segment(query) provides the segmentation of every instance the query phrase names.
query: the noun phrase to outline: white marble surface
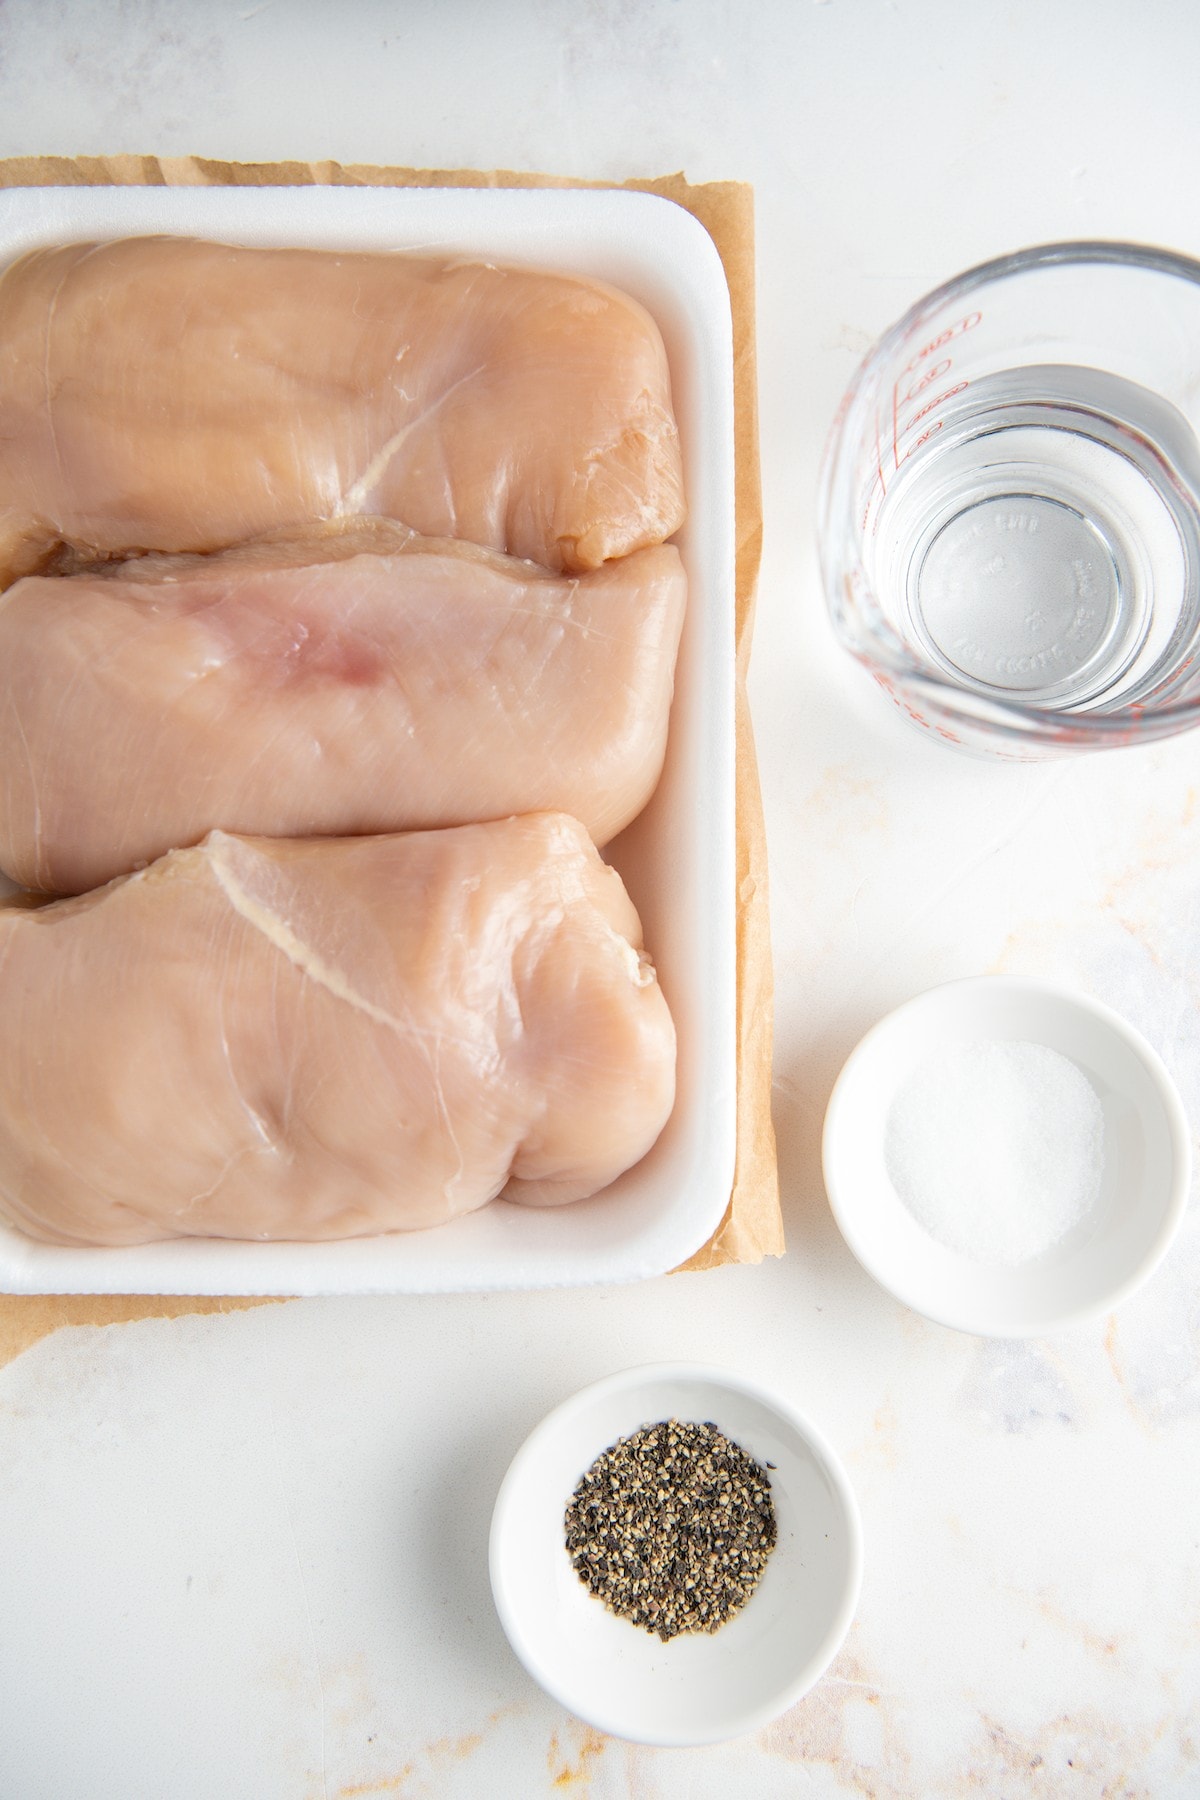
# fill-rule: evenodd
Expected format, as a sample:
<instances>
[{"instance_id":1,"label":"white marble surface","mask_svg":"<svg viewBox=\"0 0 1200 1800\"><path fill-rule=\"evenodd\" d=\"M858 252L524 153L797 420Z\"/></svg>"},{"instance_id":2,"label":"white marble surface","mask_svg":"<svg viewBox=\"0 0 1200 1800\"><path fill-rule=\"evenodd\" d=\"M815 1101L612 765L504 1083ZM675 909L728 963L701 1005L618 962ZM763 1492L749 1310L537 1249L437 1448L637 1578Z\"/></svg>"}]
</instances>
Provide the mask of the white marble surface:
<instances>
[{"instance_id":1,"label":"white marble surface","mask_svg":"<svg viewBox=\"0 0 1200 1800\"><path fill-rule=\"evenodd\" d=\"M842 1246L823 1199L817 1151L824 1104L840 1062L866 1026L906 996L949 976L1003 969L1069 980L1117 1007L1158 1046L1200 1121L1200 739L1066 765L1016 769L963 761L911 733L834 650L823 618L812 543L814 477L826 425L857 356L903 306L938 279L995 252L1060 236L1134 237L1199 253L1200 116L1194 102L1200 17L1188 0L1003 0L967 9L952 0L533 0L307 4L300 0L8 0L0 13L0 153L141 151L537 168L611 178L683 168L692 179L744 178L757 188L766 539L752 685L770 832L778 996L776 1110L790 1252L781 1262L580 1295L283 1304L243 1314L60 1332L0 1372L0 1791L5 1800L351 1800L369 1796L724 1800L728 1796L1189 1800L1200 1792L1200 1239L1196 1206L1153 1285L1100 1325L1029 1345L976 1341L925 1323L878 1292ZM791 1393L841 1450L863 1507L868 1568L858 1618L832 1671L805 1701L759 1737L704 1751L654 1752L599 1738L540 1696L507 1650L490 1606L483 1552L492 1494L511 1452L547 1406L586 1381L636 1360L683 1355L748 1367Z\"/></svg>"}]
</instances>

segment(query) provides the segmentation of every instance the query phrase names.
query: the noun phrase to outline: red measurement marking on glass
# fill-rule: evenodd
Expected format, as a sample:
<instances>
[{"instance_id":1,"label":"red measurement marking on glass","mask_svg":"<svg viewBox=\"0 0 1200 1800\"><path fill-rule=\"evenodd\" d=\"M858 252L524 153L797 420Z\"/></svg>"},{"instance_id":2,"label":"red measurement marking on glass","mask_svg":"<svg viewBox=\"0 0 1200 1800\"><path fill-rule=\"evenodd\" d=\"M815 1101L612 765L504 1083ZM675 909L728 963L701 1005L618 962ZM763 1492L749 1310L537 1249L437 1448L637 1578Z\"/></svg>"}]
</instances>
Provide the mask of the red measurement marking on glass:
<instances>
[{"instance_id":1,"label":"red measurement marking on glass","mask_svg":"<svg viewBox=\"0 0 1200 1800\"><path fill-rule=\"evenodd\" d=\"M907 461L926 443L938 432L943 428L944 420L938 419L934 421L930 425L912 445L907 449L901 462Z\"/></svg>"},{"instance_id":2,"label":"red measurement marking on glass","mask_svg":"<svg viewBox=\"0 0 1200 1800\"><path fill-rule=\"evenodd\" d=\"M950 399L967 389L970 383L964 379L939 394L914 413L904 428L904 434L914 428L916 424Z\"/></svg>"},{"instance_id":3,"label":"red measurement marking on glass","mask_svg":"<svg viewBox=\"0 0 1200 1800\"><path fill-rule=\"evenodd\" d=\"M944 329L920 348L912 357L898 380L894 381L892 393L893 456L895 471L941 427L941 421L935 421L906 452L903 459L899 453L899 437L908 433L918 421L968 384L962 382L923 407L907 422L902 433L899 424L899 407L911 402L930 384L951 371L954 359L948 356L924 369L920 366L929 358L982 322L982 313L976 310ZM909 385L902 401L899 391L901 383L919 371L919 379Z\"/></svg>"},{"instance_id":4,"label":"red measurement marking on glass","mask_svg":"<svg viewBox=\"0 0 1200 1800\"><path fill-rule=\"evenodd\" d=\"M953 340L978 326L982 320L982 313L976 310L945 329L916 352L904 371L905 375L913 373L921 362Z\"/></svg>"},{"instance_id":5,"label":"red measurement marking on glass","mask_svg":"<svg viewBox=\"0 0 1200 1800\"><path fill-rule=\"evenodd\" d=\"M938 361L923 372L917 380L912 383L905 395L902 404L907 405L917 398L928 386L948 373L952 366L952 359L948 357Z\"/></svg>"},{"instance_id":6,"label":"red measurement marking on glass","mask_svg":"<svg viewBox=\"0 0 1200 1800\"><path fill-rule=\"evenodd\" d=\"M874 537L878 523L878 517L872 520L871 515L876 503L876 495L881 491L886 494L886 490L883 486L882 472L878 471L871 479L863 498L859 520L859 530Z\"/></svg>"}]
</instances>

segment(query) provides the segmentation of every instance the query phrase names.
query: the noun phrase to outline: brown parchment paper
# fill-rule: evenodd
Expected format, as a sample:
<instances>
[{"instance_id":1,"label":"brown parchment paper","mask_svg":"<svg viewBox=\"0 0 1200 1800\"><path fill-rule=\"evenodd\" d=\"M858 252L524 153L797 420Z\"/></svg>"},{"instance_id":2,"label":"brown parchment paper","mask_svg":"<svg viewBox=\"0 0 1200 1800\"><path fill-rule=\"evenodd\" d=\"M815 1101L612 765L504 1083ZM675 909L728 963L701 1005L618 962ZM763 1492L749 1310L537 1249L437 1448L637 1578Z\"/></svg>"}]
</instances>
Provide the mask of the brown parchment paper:
<instances>
[{"instance_id":1,"label":"brown parchment paper","mask_svg":"<svg viewBox=\"0 0 1200 1800\"><path fill-rule=\"evenodd\" d=\"M617 184L510 171L417 170L326 162L232 163L205 158L122 155L103 158L42 156L0 160L0 187L147 185L163 186L274 185L505 187L624 186L668 198L692 213L709 232L722 259L731 294L735 368L737 747L737 1144L734 1181L727 1211L711 1239L683 1267L700 1269L782 1255L784 1247L771 1110L772 984L763 811L746 689L762 531L756 382L753 196L750 186L732 182L689 184L681 173ZM0 1365L62 1325L116 1323L138 1318L227 1311L265 1303L255 1298L171 1296L0 1296Z\"/></svg>"}]
</instances>

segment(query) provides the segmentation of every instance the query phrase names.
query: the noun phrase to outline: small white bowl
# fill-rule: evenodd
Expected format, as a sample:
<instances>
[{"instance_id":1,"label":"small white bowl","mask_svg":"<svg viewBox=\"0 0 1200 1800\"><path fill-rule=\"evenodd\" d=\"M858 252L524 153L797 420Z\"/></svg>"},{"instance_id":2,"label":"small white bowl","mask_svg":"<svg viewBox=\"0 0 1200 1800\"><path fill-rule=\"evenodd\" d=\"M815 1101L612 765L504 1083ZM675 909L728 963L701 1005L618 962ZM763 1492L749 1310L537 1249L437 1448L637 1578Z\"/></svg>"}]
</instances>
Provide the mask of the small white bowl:
<instances>
[{"instance_id":1,"label":"small white bowl","mask_svg":"<svg viewBox=\"0 0 1200 1800\"><path fill-rule=\"evenodd\" d=\"M490 1531L490 1573L497 1612L513 1649L537 1683L581 1720L616 1737L660 1747L717 1743L762 1727L802 1697L827 1668L851 1625L861 1580L861 1533L856 1502L840 1462L820 1435L793 1407L750 1379L705 1366L663 1363L620 1372L580 1392L550 1413L518 1451L499 1490ZM565 1548L564 1513L577 1482L594 1460L622 1436L669 1417L714 1424L769 1470L778 1535L758 1587L745 1607L714 1634L683 1634L667 1642L608 1611L583 1585Z\"/></svg>"},{"instance_id":2,"label":"small white bowl","mask_svg":"<svg viewBox=\"0 0 1200 1800\"><path fill-rule=\"evenodd\" d=\"M1190 1181L1190 1132L1180 1098L1162 1062L1143 1037L1111 1009L1084 995L1045 982L1009 977L979 977L942 985L903 1005L870 1030L850 1055L834 1087L825 1118L823 1149L825 1184L835 1219L851 1251L877 1282L910 1307L936 1322L978 1335L1004 1337L1043 1335L1087 1320L1118 1305L1151 1275L1165 1254L1184 1214ZM1016 1039L1050 1047L1073 1061L1092 1084L1103 1109L1105 1153L1099 1196L1090 1211L1062 1240L1040 1255L1010 1268L972 1259L940 1244L917 1223L893 1188L884 1159L885 1126L897 1091L916 1065L951 1045Z\"/></svg>"}]
</instances>

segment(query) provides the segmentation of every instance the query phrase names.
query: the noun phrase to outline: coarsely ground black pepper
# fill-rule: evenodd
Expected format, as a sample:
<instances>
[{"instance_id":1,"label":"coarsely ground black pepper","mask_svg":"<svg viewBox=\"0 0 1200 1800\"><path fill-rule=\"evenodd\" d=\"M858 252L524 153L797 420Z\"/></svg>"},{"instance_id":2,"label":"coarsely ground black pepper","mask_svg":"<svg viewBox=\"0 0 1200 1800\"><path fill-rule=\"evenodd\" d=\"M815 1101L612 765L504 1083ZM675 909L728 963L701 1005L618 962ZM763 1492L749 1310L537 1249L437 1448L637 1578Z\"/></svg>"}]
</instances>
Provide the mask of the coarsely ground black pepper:
<instances>
[{"instance_id":1,"label":"coarsely ground black pepper","mask_svg":"<svg viewBox=\"0 0 1200 1800\"><path fill-rule=\"evenodd\" d=\"M603 1452L579 1481L565 1514L566 1548L583 1583L615 1613L667 1640L683 1632L714 1632L744 1606L757 1585L778 1534L768 1476L762 1466L712 1424L672 1419L645 1426Z\"/></svg>"}]
</instances>

